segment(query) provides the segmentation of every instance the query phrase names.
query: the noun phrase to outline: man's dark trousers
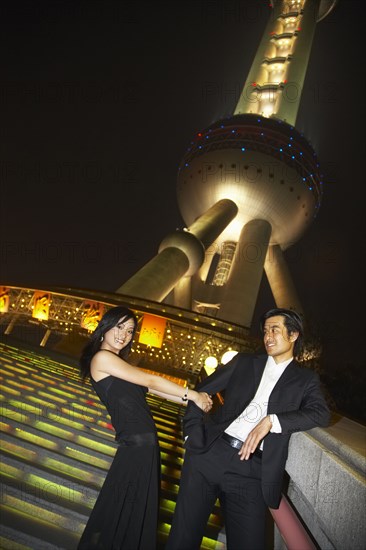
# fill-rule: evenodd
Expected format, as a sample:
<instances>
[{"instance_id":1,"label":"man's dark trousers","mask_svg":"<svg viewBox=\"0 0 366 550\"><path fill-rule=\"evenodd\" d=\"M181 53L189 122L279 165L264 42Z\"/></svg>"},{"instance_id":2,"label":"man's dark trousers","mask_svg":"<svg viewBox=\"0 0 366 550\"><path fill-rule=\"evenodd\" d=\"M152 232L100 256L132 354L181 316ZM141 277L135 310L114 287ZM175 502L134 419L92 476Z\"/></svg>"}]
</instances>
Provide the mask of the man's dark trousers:
<instances>
[{"instance_id":1,"label":"man's dark trousers","mask_svg":"<svg viewBox=\"0 0 366 550\"><path fill-rule=\"evenodd\" d=\"M240 461L238 453L238 449L232 448L224 439L218 438L208 452L198 454L186 451L182 473L179 493L171 530L166 550L199 550L201 542L209 517L212 512L216 499L219 498L225 524L228 550L263 550L265 546L265 520L267 507L262 496L261 479L261 459L254 455L248 460Z\"/></svg>"}]
</instances>

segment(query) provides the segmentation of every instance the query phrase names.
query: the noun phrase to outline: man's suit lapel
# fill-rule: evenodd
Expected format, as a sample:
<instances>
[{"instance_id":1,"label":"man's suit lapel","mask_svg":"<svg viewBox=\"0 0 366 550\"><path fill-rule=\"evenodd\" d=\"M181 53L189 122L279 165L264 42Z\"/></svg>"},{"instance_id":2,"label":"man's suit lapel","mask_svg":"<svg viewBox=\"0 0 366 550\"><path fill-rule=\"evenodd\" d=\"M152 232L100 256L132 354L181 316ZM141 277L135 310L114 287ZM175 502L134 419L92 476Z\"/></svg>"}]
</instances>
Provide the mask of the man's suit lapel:
<instances>
[{"instance_id":1,"label":"man's suit lapel","mask_svg":"<svg viewBox=\"0 0 366 550\"><path fill-rule=\"evenodd\" d=\"M268 413L272 413L272 405L277 401L277 397L281 392L282 388L292 380L298 376L297 371L295 367L297 363L293 360L286 368L274 387L269 398Z\"/></svg>"},{"instance_id":2,"label":"man's suit lapel","mask_svg":"<svg viewBox=\"0 0 366 550\"><path fill-rule=\"evenodd\" d=\"M286 368L274 387L272 393L277 390L280 389L295 377L295 379L297 375L295 367L297 363L293 360Z\"/></svg>"}]
</instances>

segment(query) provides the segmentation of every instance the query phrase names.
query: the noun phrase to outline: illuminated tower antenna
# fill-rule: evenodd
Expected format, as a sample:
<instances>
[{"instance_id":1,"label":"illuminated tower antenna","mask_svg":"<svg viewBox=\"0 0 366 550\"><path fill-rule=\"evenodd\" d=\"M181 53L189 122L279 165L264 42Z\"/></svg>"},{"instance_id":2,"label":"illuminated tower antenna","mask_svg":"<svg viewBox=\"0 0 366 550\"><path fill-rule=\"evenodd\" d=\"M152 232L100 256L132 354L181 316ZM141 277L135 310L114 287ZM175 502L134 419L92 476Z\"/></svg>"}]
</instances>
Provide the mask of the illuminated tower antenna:
<instances>
[{"instance_id":1,"label":"illuminated tower antenna","mask_svg":"<svg viewBox=\"0 0 366 550\"><path fill-rule=\"evenodd\" d=\"M316 24L333 9L337 0L278 0L271 3L273 10L233 115L214 123L194 136L179 167L177 193L180 210L187 227L171 234L163 240L157 255L116 291L123 294L161 301L174 289L174 305L199 311L250 328L264 268L277 306L303 311L282 252L300 238L318 212L322 195L322 182L316 154L306 139L295 127L296 119Z\"/></svg>"},{"instance_id":2,"label":"illuminated tower antenna","mask_svg":"<svg viewBox=\"0 0 366 550\"><path fill-rule=\"evenodd\" d=\"M331 10L336 2L332 1L310 0L281 0L270 3L273 9L271 17L268 22L239 100L233 115L248 113L259 114L266 117L274 117L295 126L298 111L313 39L317 22L325 17Z\"/></svg>"}]
</instances>

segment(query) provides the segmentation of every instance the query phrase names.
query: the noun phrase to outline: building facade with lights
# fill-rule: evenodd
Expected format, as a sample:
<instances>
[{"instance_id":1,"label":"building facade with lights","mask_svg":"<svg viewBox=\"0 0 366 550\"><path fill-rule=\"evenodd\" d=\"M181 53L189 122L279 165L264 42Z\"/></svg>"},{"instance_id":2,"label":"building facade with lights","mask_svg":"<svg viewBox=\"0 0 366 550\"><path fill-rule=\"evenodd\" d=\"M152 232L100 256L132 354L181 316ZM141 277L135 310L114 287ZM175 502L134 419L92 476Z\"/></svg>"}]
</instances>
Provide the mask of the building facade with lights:
<instances>
[{"instance_id":1,"label":"building facade with lights","mask_svg":"<svg viewBox=\"0 0 366 550\"><path fill-rule=\"evenodd\" d=\"M209 368L216 367L218 362L225 363L238 351L252 351L261 347L261 342L250 337L244 328L215 319L209 316L148 300L121 296L117 294L69 289L33 289L25 287L7 286L0 286L0 330L7 340L12 339L79 357L81 345L83 346L105 312L116 305L123 305L133 310L138 320L138 324L133 347L130 356L132 363L143 368L193 384L204 366Z\"/></svg>"}]
</instances>

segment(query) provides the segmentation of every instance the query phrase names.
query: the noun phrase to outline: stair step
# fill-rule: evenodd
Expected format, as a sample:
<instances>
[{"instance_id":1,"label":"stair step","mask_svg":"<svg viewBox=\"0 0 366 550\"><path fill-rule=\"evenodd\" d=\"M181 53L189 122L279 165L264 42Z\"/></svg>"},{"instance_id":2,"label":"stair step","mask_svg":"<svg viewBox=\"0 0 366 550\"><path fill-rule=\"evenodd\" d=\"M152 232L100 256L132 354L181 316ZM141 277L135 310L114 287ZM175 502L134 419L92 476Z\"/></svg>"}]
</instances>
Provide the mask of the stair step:
<instances>
[{"instance_id":1,"label":"stair step","mask_svg":"<svg viewBox=\"0 0 366 550\"><path fill-rule=\"evenodd\" d=\"M226 544L225 542L226 538L224 534L222 538L220 534L220 540L217 540L208 536L203 537L200 548L200 550L226 550ZM164 550L166 544L170 529L170 524L163 521L159 523L158 532L158 543L157 550Z\"/></svg>"},{"instance_id":2,"label":"stair step","mask_svg":"<svg viewBox=\"0 0 366 550\"><path fill-rule=\"evenodd\" d=\"M50 454L49 450L47 450L27 441L18 441L13 437L6 434L2 434L1 454L14 459L24 464L24 466L36 467L41 471L55 473L65 478L65 480L74 481L75 479L85 484L91 484L100 487L105 477L107 468L103 469L97 467L92 464L92 456L89 464L83 464L76 460L63 455Z\"/></svg>"},{"instance_id":3,"label":"stair step","mask_svg":"<svg viewBox=\"0 0 366 550\"><path fill-rule=\"evenodd\" d=\"M9 348L0 344L0 378L1 384L0 403L3 414L0 424L3 442L1 453L2 465L1 479L3 483L1 513L0 548L6 550L75 550L80 537L118 446L113 429L110 429L110 417L96 395L90 383L82 384L77 369L36 353ZM159 511L158 550L164 550L174 511L185 452L182 436L182 419L186 408L148 393L147 400L158 431L162 468L161 506ZM220 509L217 502L209 519L201 550L225 550L225 535L221 533L222 523Z\"/></svg>"},{"instance_id":4,"label":"stair step","mask_svg":"<svg viewBox=\"0 0 366 550\"><path fill-rule=\"evenodd\" d=\"M38 517L34 518L23 512L11 507L5 506L0 506L2 524L0 532L1 534L1 548L12 550L75 550L81 535L68 531L65 527L60 528Z\"/></svg>"},{"instance_id":5,"label":"stair step","mask_svg":"<svg viewBox=\"0 0 366 550\"><path fill-rule=\"evenodd\" d=\"M86 448L82 445L73 441L69 441L40 430L32 426L28 426L12 420L11 424L0 423L2 432L11 435L20 442L31 442L40 446L41 449L46 449L49 453L51 452L60 457L67 456L79 460L82 465L91 463L95 466L105 470L109 469L111 463L113 459L114 454L109 456L102 453L91 448ZM118 446L113 442L115 450Z\"/></svg>"},{"instance_id":6,"label":"stair step","mask_svg":"<svg viewBox=\"0 0 366 550\"><path fill-rule=\"evenodd\" d=\"M52 509L54 504L58 503L59 508L62 509L65 516L74 516L75 511L88 516L92 508L98 495L100 488L94 488L89 485L83 485L74 481L71 482L59 476L38 470L36 467L31 468L27 467L17 461L12 460L7 457L3 456L2 461L1 478L3 481L2 489L4 496L8 495L23 500L29 496L31 502L47 509Z\"/></svg>"}]
</instances>

